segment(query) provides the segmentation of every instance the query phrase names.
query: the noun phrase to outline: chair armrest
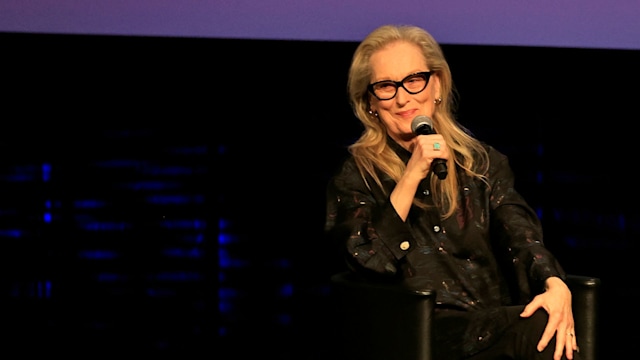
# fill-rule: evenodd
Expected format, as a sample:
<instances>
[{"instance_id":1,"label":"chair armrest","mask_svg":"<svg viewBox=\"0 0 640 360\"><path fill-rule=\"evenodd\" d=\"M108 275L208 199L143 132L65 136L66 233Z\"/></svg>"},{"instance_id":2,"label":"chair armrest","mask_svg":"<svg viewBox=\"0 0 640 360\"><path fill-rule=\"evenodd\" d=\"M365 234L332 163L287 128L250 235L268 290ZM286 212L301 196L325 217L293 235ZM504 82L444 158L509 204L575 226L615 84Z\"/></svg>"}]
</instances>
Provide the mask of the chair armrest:
<instances>
[{"instance_id":1,"label":"chair armrest","mask_svg":"<svg viewBox=\"0 0 640 360\"><path fill-rule=\"evenodd\" d=\"M601 283L600 278L570 274L565 279L572 293L573 307L573 312L575 324L575 328L578 344L582 358L586 360L594 360L597 358L598 350L596 343L599 318L598 318L601 287Z\"/></svg>"},{"instance_id":2,"label":"chair armrest","mask_svg":"<svg viewBox=\"0 0 640 360\"><path fill-rule=\"evenodd\" d=\"M332 293L337 301L337 318L342 324L342 346L347 359L361 358L366 359L389 359L432 360L431 341L432 321L435 302L435 291L414 291L392 284L376 283L356 278L351 272L343 272L331 276Z\"/></svg>"}]
</instances>

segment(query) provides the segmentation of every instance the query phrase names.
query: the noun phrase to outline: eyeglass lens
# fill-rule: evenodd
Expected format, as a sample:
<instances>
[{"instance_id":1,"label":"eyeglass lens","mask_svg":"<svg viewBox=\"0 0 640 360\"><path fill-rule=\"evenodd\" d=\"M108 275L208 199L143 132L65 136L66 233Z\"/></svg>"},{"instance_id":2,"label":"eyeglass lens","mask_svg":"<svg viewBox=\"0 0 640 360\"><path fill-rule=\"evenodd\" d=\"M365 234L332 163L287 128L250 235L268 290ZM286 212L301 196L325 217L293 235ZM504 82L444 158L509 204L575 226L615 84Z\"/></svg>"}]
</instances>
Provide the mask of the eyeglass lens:
<instances>
[{"instance_id":1,"label":"eyeglass lens","mask_svg":"<svg viewBox=\"0 0 640 360\"><path fill-rule=\"evenodd\" d=\"M400 86L402 86L409 94L417 94L425 89L430 76L430 72L422 72L420 73L412 74L399 81L394 81L388 80L377 82L371 85L372 93L381 100L386 100L394 98Z\"/></svg>"}]
</instances>

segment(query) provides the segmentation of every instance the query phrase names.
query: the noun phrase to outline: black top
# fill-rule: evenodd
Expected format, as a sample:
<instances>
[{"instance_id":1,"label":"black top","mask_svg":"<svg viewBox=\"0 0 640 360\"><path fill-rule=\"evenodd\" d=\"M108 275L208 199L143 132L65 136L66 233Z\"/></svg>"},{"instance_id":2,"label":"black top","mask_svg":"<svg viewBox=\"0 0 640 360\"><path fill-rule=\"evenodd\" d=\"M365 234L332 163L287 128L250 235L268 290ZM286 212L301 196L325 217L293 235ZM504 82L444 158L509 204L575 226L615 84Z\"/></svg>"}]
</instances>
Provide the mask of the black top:
<instances>
[{"instance_id":1,"label":"black top","mask_svg":"<svg viewBox=\"0 0 640 360\"><path fill-rule=\"evenodd\" d=\"M383 281L396 281L412 289L430 289L436 291L436 323L433 334L441 338L440 347L446 343L451 349L439 349L453 358L477 352L492 343L507 325L505 306L524 304L543 289L545 279L551 276L566 277L555 257L544 246L541 224L535 212L514 188L514 176L506 156L490 146L486 145L491 165L487 174L489 184L471 178L458 168L460 207L455 216L442 221L438 210L434 207L424 210L413 205L406 222L402 221L391 204L389 196L396 183L385 176L381 176L386 196L369 176L364 183L353 158L349 157L329 183L327 191L327 212L326 229L331 238L339 244L352 271ZM428 181L424 180L415 195L424 201L433 204ZM411 154L388 137L389 145L406 164Z\"/></svg>"}]
</instances>

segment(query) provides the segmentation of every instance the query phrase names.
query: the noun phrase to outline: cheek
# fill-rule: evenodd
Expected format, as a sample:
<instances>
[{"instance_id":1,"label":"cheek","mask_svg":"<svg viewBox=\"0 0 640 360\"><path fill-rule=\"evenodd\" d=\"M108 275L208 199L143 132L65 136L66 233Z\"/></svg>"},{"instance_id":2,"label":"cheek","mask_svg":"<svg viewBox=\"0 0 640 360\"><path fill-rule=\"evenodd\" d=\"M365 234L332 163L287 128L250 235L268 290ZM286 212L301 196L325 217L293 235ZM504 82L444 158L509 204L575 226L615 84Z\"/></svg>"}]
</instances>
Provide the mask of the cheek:
<instances>
[{"instance_id":1,"label":"cheek","mask_svg":"<svg viewBox=\"0 0 640 360\"><path fill-rule=\"evenodd\" d=\"M393 118L387 115L384 115L379 117L380 122L383 124L386 131L392 134L402 133L403 131L402 129L403 125L397 121L393 120L389 120ZM407 131L411 131L410 129Z\"/></svg>"},{"instance_id":2,"label":"cheek","mask_svg":"<svg viewBox=\"0 0 640 360\"><path fill-rule=\"evenodd\" d=\"M378 112L389 111L392 109L394 102L392 101L379 101L375 106Z\"/></svg>"},{"instance_id":3,"label":"cheek","mask_svg":"<svg viewBox=\"0 0 640 360\"><path fill-rule=\"evenodd\" d=\"M434 91L430 89L426 89L426 90L419 94L415 95L414 99L420 106L424 108L425 107L429 108L433 103L434 98L435 99L434 95Z\"/></svg>"}]
</instances>

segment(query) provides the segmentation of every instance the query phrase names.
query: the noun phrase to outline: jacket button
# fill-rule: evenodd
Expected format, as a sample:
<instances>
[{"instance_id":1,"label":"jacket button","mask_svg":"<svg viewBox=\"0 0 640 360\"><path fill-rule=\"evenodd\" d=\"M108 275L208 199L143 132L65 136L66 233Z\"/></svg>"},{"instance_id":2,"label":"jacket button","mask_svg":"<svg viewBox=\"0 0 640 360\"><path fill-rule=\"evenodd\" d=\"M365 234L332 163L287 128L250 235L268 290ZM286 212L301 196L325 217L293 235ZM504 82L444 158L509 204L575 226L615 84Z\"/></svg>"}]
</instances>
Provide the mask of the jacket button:
<instances>
[{"instance_id":1,"label":"jacket button","mask_svg":"<svg viewBox=\"0 0 640 360\"><path fill-rule=\"evenodd\" d=\"M403 241L400 245L401 250L405 250L409 249L410 245L411 244L407 241Z\"/></svg>"}]
</instances>

